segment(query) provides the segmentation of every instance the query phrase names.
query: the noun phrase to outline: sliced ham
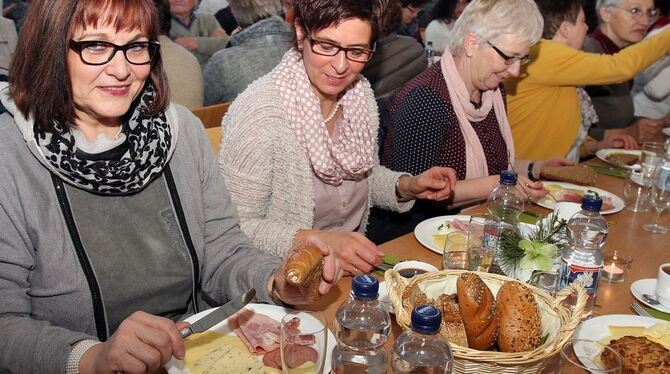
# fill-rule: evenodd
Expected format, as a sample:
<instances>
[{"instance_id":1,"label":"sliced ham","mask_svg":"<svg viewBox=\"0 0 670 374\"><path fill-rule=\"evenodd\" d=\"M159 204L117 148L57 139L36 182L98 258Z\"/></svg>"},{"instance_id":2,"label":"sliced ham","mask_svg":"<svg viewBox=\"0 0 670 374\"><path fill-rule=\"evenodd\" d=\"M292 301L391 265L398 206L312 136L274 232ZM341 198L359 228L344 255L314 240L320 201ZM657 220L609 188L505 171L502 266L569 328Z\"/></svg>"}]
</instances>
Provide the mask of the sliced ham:
<instances>
[{"instance_id":1,"label":"sliced ham","mask_svg":"<svg viewBox=\"0 0 670 374\"><path fill-rule=\"evenodd\" d=\"M256 313L247 309L243 309L229 319L229 326L237 336L241 339L251 352L261 355L279 348L280 334L280 322L260 313Z\"/></svg>"},{"instance_id":2,"label":"sliced ham","mask_svg":"<svg viewBox=\"0 0 670 374\"><path fill-rule=\"evenodd\" d=\"M451 223L454 230L458 231L467 232L469 224L469 220L453 219Z\"/></svg>"}]
</instances>

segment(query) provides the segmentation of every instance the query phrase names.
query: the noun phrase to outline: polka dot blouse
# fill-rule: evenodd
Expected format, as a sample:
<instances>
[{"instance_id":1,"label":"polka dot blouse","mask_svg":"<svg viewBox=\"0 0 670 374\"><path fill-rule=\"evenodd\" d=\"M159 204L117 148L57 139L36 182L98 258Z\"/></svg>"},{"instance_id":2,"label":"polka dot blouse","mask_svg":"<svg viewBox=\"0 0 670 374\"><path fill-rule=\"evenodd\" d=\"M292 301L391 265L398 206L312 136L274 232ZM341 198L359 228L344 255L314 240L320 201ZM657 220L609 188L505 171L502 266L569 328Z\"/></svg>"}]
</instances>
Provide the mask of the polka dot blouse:
<instances>
[{"instance_id":1,"label":"polka dot blouse","mask_svg":"<svg viewBox=\"0 0 670 374\"><path fill-rule=\"evenodd\" d=\"M392 170L406 172L417 175L433 166L443 166L455 169L458 179L466 179L465 141L461 132L456 115L451 102L447 86L439 64L435 64L408 84L395 98L390 109L391 121L384 145L383 164ZM471 123L482 144L486 158L489 174L494 175L507 168L507 146L501 133L493 108L483 121Z\"/></svg>"}]
</instances>

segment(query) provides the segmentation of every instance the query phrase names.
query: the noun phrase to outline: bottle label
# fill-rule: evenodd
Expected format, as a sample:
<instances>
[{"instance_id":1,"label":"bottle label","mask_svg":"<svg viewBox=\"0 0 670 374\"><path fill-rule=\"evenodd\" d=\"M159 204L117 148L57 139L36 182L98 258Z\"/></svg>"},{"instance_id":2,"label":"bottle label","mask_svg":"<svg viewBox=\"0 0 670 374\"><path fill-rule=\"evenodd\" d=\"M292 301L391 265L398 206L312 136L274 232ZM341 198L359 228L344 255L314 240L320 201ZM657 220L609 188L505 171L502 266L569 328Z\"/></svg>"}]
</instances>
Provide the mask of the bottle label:
<instances>
[{"instance_id":1,"label":"bottle label","mask_svg":"<svg viewBox=\"0 0 670 374\"><path fill-rule=\"evenodd\" d=\"M561 258L561 276L560 283L562 289L571 283L579 283L585 288L589 298L594 297L597 291L598 282L602 266L588 267L568 263L565 258Z\"/></svg>"}]
</instances>

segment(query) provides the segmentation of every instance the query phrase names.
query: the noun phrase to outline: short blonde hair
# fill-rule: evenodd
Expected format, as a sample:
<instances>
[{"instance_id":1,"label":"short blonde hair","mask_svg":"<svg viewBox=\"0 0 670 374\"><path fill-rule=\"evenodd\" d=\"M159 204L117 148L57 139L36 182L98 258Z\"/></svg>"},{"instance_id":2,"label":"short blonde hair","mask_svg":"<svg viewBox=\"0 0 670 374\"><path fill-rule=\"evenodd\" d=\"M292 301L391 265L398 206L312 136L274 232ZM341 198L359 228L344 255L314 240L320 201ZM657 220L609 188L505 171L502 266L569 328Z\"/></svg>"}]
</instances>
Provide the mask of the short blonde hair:
<instances>
[{"instance_id":1,"label":"short blonde hair","mask_svg":"<svg viewBox=\"0 0 670 374\"><path fill-rule=\"evenodd\" d=\"M463 43L465 38L470 32L474 33L480 38L487 41L494 40L502 36L509 35L524 39L531 45L536 44L542 36L543 28L543 18L534 0L472 0L467 6L456 22L447 46L453 55L460 55L463 51Z\"/></svg>"}]
</instances>

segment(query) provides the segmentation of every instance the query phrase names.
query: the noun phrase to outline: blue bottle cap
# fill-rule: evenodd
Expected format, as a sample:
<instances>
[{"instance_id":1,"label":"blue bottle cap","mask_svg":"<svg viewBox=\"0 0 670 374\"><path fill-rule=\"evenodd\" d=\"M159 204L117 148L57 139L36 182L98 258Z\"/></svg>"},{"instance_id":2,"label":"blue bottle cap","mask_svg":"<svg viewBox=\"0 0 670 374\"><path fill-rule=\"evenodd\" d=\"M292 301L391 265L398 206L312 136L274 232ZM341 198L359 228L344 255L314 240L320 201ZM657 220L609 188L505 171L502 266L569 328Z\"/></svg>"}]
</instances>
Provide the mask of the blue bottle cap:
<instances>
[{"instance_id":1,"label":"blue bottle cap","mask_svg":"<svg viewBox=\"0 0 670 374\"><path fill-rule=\"evenodd\" d=\"M411 320L411 328L417 332L427 334L433 334L439 331L442 318L441 312L433 306L424 304L415 307L412 313Z\"/></svg>"},{"instance_id":2,"label":"blue bottle cap","mask_svg":"<svg viewBox=\"0 0 670 374\"><path fill-rule=\"evenodd\" d=\"M601 210L603 202L601 197L597 194L587 192L583 198L581 207L584 210L595 212L599 212Z\"/></svg>"},{"instance_id":3,"label":"blue bottle cap","mask_svg":"<svg viewBox=\"0 0 670 374\"><path fill-rule=\"evenodd\" d=\"M500 184L507 185L516 185L517 183L517 175L514 171L510 170L505 170L500 172Z\"/></svg>"},{"instance_id":4,"label":"blue bottle cap","mask_svg":"<svg viewBox=\"0 0 670 374\"><path fill-rule=\"evenodd\" d=\"M354 277L352 281L352 291L355 297L359 298L372 300L377 299L378 295L379 283L376 277L372 276L368 274L362 274Z\"/></svg>"}]
</instances>

